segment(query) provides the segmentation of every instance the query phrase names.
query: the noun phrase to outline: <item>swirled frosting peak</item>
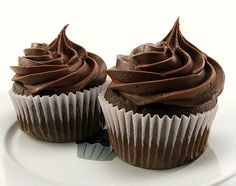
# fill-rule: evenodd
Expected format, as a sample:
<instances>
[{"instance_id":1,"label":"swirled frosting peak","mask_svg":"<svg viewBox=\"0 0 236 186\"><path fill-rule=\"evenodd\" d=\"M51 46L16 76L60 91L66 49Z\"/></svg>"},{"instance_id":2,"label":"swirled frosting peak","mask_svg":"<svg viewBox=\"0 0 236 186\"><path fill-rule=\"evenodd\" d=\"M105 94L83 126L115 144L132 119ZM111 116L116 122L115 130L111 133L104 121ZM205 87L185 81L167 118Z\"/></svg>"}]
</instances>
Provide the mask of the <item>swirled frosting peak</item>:
<instances>
[{"instance_id":1,"label":"swirled frosting peak","mask_svg":"<svg viewBox=\"0 0 236 186\"><path fill-rule=\"evenodd\" d=\"M18 66L11 66L12 70L16 73L12 80L21 83L29 92L33 94L37 94L43 91L48 91L58 93L62 93L75 92L83 89L92 87L97 86L101 84L105 81L106 77L106 66L103 60L97 55L87 51L82 47L74 43L67 38L65 31L68 25L66 25L59 34L57 38L52 42L48 45L43 43L41 44L37 43L33 43L30 48L25 49L24 52L25 56L19 57L18 62Z\"/></svg>"},{"instance_id":2,"label":"swirled frosting peak","mask_svg":"<svg viewBox=\"0 0 236 186\"><path fill-rule=\"evenodd\" d=\"M156 44L147 43L137 47L128 55L118 55L116 66L107 71L112 80L110 87L113 90L117 90L122 95L132 102L137 105L146 105L155 103L159 103L173 105L193 107L207 102L217 98L220 93L222 92L224 83L224 72L217 62L208 56L197 48L184 38L179 29L179 20L177 20L172 29L162 41Z\"/></svg>"}]
</instances>

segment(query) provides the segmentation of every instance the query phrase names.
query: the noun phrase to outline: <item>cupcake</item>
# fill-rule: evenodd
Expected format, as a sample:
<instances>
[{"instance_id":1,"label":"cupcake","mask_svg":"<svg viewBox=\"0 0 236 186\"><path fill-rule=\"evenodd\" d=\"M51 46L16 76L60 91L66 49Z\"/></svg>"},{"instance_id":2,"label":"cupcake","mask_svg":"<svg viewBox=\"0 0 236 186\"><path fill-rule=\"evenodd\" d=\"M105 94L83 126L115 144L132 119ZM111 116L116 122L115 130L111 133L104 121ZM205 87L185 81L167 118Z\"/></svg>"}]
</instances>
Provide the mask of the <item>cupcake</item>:
<instances>
[{"instance_id":1,"label":"cupcake","mask_svg":"<svg viewBox=\"0 0 236 186\"><path fill-rule=\"evenodd\" d=\"M107 131L106 129L103 129L93 136L89 138L78 142L77 147L77 154L79 158L91 160L102 161L110 161L114 159L116 155L115 154L113 151L112 147L111 147Z\"/></svg>"},{"instance_id":2,"label":"cupcake","mask_svg":"<svg viewBox=\"0 0 236 186\"><path fill-rule=\"evenodd\" d=\"M148 43L137 47L128 55L118 55L116 66L107 71L112 81L104 95L100 94L99 99L105 118L107 125L112 146L118 157L131 164L140 167L151 169L166 169L180 166L186 163L194 160L202 154L206 148L211 125L217 110L217 99L223 89L224 83L224 72L218 63L213 59L204 53L184 38L179 29L179 20L177 20L172 29L162 41L155 44Z\"/></svg>"},{"instance_id":3,"label":"cupcake","mask_svg":"<svg viewBox=\"0 0 236 186\"><path fill-rule=\"evenodd\" d=\"M106 88L106 66L103 60L97 55L87 51L82 47L69 40L66 35L65 31L67 27L66 25L59 34L57 38L49 44L39 43L33 43L30 48L24 49L24 56L18 58L18 66L11 66L11 69L16 73L12 79L14 82L11 90L10 95L15 108L20 129L29 135L44 141L55 142L71 142L81 140L93 135L100 129L99 125L104 126L104 121L97 95Z\"/></svg>"}]
</instances>

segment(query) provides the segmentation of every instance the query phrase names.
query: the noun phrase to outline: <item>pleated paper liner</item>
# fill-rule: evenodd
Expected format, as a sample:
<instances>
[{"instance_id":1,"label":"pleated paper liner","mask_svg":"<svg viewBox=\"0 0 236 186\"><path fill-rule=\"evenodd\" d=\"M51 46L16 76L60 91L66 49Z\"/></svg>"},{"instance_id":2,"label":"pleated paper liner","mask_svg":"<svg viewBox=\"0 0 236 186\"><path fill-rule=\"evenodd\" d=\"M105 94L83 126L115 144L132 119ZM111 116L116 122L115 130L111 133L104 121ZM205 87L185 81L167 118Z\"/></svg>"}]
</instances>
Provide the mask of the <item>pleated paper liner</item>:
<instances>
[{"instance_id":1,"label":"pleated paper liner","mask_svg":"<svg viewBox=\"0 0 236 186\"><path fill-rule=\"evenodd\" d=\"M27 134L41 140L52 142L72 142L86 138L96 133L100 129L99 125L104 126L104 119L101 110L99 102L97 97L99 93L105 90L107 86L107 81L104 84L97 87L91 88L88 90L78 91L75 93L64 94L48 96L31 96L19 95L14 93L11 89L9 93L16 111L18 122L21 129L23 131Z\"/></svg>"},{"instance_id":2,"label":"pleated paper liner","mask_svg":"<svg viewBox=\"0 0 236 186\"><path fill-rule=\"evenodd\" d=\"M126 112L125 109L119 109L118 107L108 103L102 94L100 94L99 99L108 129L109 135L113 149L119 158L133 165L140 167L151 169L166 169L176 167L195 159L203 152L206 147L211 126L217 110L217 106L211 110L203 113L199 113L195 115L192 114L188 117L183 115L180 117L174 116L170 118L166 114L162 118L157 115L151 117L150 113L146 115L134 113L131 111Z\"/></svg>"},{"instance_id":3,"label":"pleated paper liner","mask_svg":"<svg viewBox=\"0 0 236 186\"><path fill-rule=\"evenodd\" d=\"M102 161L109 161L113 160L116 156L110 144L110 143L106 129L99 131L97 134L87 139L77 142L78 143L77 148L77 154L79 158L91 160Z\"/></svg>"}]
</instances>

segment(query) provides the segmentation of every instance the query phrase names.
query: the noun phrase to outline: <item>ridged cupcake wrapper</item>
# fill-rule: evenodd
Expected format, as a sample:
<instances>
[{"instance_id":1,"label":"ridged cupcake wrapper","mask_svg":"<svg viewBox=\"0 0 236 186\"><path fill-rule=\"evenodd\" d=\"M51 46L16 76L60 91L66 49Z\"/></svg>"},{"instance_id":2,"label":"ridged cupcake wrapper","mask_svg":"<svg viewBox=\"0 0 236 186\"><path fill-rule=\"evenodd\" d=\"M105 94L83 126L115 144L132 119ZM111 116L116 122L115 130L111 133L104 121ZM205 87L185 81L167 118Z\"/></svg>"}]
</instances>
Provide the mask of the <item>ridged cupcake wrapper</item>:
<instances>
[{"instance_id":1,"label":"ridged cupcake wrapper","mask_svg":"<svg viewBox=\"0 0 236 186\"><path fill-rule=\"evenodd\" d=\"M140 167L152 169L165 169L175 167L196 159L204 150L207 145L208 137L212 122L217 110L217 106L211 110L204 113L199 113L195 115L192 114L188 117L183 115L180 117L174 115L171 119L167 114L160 118L158 114L153 116L149 114L146 115L134 113L131 111L126 112L125 109L119 109L118 107L108 103L102 94L100 94L99 99L108 129L110 140L114 150L118 157L127 162L133 165Z\"/></svg>"},{"instance_id":2,"label":"ridged cupcake wrapper","mask_svg":"<svg viewBox=\"0 0 236 186\"><path fill-rule=\"evenodd\" d=\"M78 144L78 149L77 153L79 158L88 159L88 160L105 161L109 161L113 160L116 156L114 152L113 151L111 146L103 146L102 144L98 143L91 144L89 143L81 143L83 144Z\"/></svg>"},{"instance_id":3,"label":"ridged cupcake wrapper","mask_svg":"<svg viewBox=\"0 0 236 186\"><path fill-rule=\"evenodd\" d=\"M107 86L107 81L104 84L97 87L91 88L88 90L78 91L75 93L64 94L48 96L31 96L19 95L15 93L11 90L9 92L11 98L16 112L20 127L24 132L32 136L45 141L56 142L71 142L82 139L94 134L99 128L99 124L103 126L104 125L104 121L99 102L97 97L99 93L105 90Z\"/></svg>"}]
</instances>

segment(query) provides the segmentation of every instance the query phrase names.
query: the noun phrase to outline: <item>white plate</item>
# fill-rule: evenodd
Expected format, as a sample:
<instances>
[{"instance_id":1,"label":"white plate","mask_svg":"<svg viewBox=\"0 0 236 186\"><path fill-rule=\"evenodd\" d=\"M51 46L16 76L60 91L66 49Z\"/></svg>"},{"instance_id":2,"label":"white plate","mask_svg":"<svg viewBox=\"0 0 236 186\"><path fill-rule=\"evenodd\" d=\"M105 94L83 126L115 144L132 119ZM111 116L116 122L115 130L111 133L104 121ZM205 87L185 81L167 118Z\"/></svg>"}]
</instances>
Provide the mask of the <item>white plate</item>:
<instances>
[{"instance_id":1,"label":"white plate","mask_svg":"<svg viewBox=\"0 0 236 186\"><path fill-rule=\"evenodd\" d=\"M48 143L36 140L26 135L18 129L13 108L10 104L10 100L8 95L4 95L4 102L8 103L5 109L1 113L1 126L2 142L1 147L3 147L4 154L3 163L5 178L7 185L16 186L43 186L51 186L55 185L62 186L70 186L74 185L89 186L118 186L123 185L136 186L143 185L147 186L158 185L212 185L216 183L220 183L234 175L236 172L236 139L235 135L236 127L236 120L233 113L233 109L229 109L231 104L235 105L234 101L229 97L219 104L219 109L211 131L209 145L205 152L197 160L190 164L181 167L168 170L148 170L132 166L116 158L111 161L96 161L80 159L77 156L77 147L75 143L61 144Z\"/></svg>"}]
</instances>

